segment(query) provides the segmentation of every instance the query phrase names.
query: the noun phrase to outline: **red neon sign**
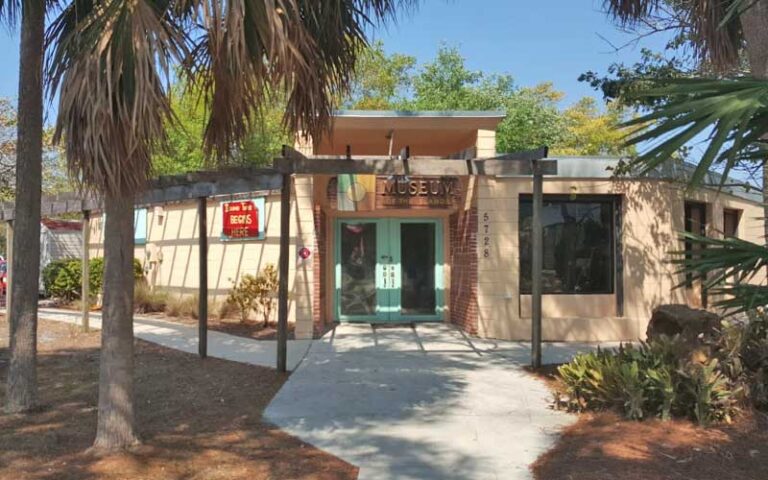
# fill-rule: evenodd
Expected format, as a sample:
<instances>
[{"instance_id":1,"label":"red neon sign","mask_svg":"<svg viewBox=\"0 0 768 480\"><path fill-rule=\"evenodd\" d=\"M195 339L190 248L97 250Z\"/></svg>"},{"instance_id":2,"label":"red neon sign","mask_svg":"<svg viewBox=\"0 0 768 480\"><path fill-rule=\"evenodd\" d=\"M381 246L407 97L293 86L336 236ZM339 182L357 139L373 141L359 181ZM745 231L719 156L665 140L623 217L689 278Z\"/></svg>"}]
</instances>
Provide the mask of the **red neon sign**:
<instances>
[{"instance_id":1,"label":"red neon sign","mask_svg":"<svg viewBox=\"0 0 768 480\"><path fill-rule=\"evenodd\" d=\"M223 204L223 235L230 238L256 238L260 235L259 228L259 213L253 201L248 200L244 201L229 202Z\"/></svg>"}]
</instances>

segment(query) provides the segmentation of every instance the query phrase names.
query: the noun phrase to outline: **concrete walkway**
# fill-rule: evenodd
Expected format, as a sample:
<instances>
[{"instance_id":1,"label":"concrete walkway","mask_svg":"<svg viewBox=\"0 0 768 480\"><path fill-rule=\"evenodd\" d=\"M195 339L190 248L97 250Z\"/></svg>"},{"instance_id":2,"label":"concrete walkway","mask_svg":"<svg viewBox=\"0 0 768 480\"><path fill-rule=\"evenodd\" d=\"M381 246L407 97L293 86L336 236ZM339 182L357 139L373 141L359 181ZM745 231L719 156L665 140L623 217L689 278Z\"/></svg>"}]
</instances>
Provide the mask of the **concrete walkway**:
<instances>
[{"instance_id":1,"label":"concrete walkway","mask_svg":"<svg viewBox=\"0 0 768 480\"><path fill-rule=\"evenodd\" d=\"M530 479L529 467L539 455L551 447L559 430L574 421L575 417L549 409L549 392L543 384L522 370L521 366L529 362L530 346L524 343L472 339L446 324L420 324L416 328L404 327L373 328L369 325L343 324L313 343L307 356L265 411L265 418L291 434L360 467L360 479ZM547 344L544 349L545 361L560 362L569 358L578 350L592 349L595 345Z\"/></svg>"},{"instance_id":2,"label":"concrete walkway","mask_svg":"<svg viewBox=\"0 0 768 480\"><path fill-rule=\"evenodd\" d=\"M208 330L208 355L212 357L271 368L276 368L276 341L250 339ZM134 331L135 337L170 348L196 354L198 353L198 336L197 327L137 315L134 319ZM305 356L313 340L289 340L288 345L287 366L289 370L294 370ZM72 311L59 309L39 308L39 318L76 324L81 323L81 313ZM101 329L101 315L97 313L90 313L90 325L97 329Z\"/></svg>"}]
</instances>

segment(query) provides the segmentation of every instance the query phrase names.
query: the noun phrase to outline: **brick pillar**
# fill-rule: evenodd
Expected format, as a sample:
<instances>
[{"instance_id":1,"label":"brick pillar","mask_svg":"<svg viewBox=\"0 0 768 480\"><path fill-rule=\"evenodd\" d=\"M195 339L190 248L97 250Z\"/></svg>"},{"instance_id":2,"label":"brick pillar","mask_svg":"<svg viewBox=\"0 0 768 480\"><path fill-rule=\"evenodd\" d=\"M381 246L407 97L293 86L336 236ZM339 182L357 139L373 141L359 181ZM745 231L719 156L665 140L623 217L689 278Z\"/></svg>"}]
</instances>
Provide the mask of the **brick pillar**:
<instances>
[{"instance_id":1,"label":"brick pillar","mask_svg":"<svg viewBox=\"0 0 768 480\"><path fill-rule=\"evenodd\" d=\"M449 219L450 242L451 282L450 309L450 321L466 332L474 335L478 333L478 315L477 292L478 285L477 210L474 206L467 211L460 211L451 215Z\"/></svg>"},{"instance_id":2,"label":"brick pillar","mask_svg":"<svg viewBox=\"0 0 768 480\"><path fill-rule=\"evenodd\" d=\"M325 308L326 304L326 253L326 214L319 205L315 205L314 210L315 240L316 238L315 247L313 253L313 274L314 286L313 291L312 314L314 333L316 336L322 334L325 328L326 322Z\"/></svg>"}]
</instances>

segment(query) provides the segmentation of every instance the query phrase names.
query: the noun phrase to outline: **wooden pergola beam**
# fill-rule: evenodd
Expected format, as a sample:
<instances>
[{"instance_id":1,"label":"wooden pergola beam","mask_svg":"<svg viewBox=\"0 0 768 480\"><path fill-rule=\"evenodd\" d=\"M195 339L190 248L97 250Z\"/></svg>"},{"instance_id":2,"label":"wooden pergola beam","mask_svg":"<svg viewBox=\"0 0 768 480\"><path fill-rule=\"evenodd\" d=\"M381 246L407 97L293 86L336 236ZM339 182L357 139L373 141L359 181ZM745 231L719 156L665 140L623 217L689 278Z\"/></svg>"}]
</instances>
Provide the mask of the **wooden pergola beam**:
<instances>
[{"instance_id":1,"label":"wooden pergola beam","mask_svg":"<svg viewBox=\"0 0 768 480\"><path fill-rule=\"evenodd\" d=\"M493 176L533 176L530 161L518 161L487 159L458 160L443 158L438 159L414 157L409 159L368 157L347 159L342 157L328 158L283 158L274 160L275 169L284 174L328 174L411 175L440 176L488 175ZM540 168L543 175L553 175L557 173L557 160L540 160Z\"/></svg>"}]
</instances>

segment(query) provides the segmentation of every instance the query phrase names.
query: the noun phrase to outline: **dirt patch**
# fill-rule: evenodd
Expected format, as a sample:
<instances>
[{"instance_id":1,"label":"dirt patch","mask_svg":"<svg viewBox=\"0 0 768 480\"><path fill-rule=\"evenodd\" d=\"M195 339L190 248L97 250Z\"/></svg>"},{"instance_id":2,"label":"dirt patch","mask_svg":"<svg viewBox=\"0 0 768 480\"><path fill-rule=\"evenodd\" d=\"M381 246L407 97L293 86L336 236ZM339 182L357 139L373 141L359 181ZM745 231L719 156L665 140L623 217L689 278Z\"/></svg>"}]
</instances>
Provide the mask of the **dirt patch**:
<instances>
[{"instance_id":1,"label":"dirt patch","mask_svg":"<svg viewBox=\"0 0 768 480\"><path fill-rule=\"evenodd\" d=\"M227 334L249 338L257 340L276 340L277 336L277 322L270 322L266 328L262 322L249 320L245 322L232 318L208 318L208 325L209 330L222 332ZM198 320L191 317L174 317L161 314L148 314L144 316L190 325L198 325ZM288 327L288 339L291 340L295 339L294 333L295 325L289 322Z\"/></svg>"},{"instance_id":2,"label":"dirt patch","mask_svg":"<svg viewBox=\"0 0 768 480\"><path fill-rule=\"evenodd\" d=\"M632 479L655 480L680 479L713 480L750 480L768 478L768 426L762 418L752 415L741 418L733 425L708 428L699 427L688 421L677 420L665 422L658 420L639 422L626 421L612 413L581 415L575 424L567 428L554 448L540 457L532 467L536 479L545 480L621 480Z\"/></svg>"},{"instance_id":3,"label":"dirt patch","mask_svg":"<svg viewBox=\"0 0 768 480\"><path fill-rule=\"evenodd\" d=\"M560 382L558 379L558 369L561 364L549 364L547 365L543 365L538 368L534 368L530 366L524 366L523 369L540 380L547 384L547 387L554 392L560 387Z\"/></svg>"},{"instance_id":4,"label":"dirt patch","mask_svg":"<svg viewBox=\"0 0 768 480\"><path fill-rule=\"evenodd\" d=\"M356 468L285 433L261 420L262 411L287 377L270 369L214 359L201 360L195 356L136 340L137 421L144 444L132 451L98 458L87 452L95 433L100 332L82 333L77 326L41 320L39 332L39 357L38 370L40 397L44 404L41 412L26 416L0 414L0 479L303 479L324 480L357 478ZM7 322L0 320L0 378L5 379L8 363ZM5 381L0 383L0 402L5 400Z\"/></svg>"}]
</instances>

